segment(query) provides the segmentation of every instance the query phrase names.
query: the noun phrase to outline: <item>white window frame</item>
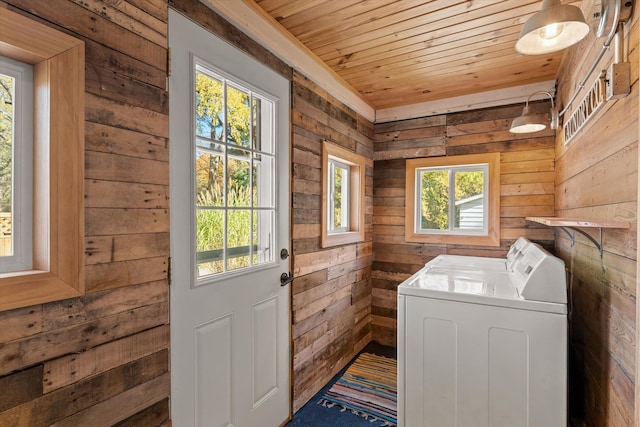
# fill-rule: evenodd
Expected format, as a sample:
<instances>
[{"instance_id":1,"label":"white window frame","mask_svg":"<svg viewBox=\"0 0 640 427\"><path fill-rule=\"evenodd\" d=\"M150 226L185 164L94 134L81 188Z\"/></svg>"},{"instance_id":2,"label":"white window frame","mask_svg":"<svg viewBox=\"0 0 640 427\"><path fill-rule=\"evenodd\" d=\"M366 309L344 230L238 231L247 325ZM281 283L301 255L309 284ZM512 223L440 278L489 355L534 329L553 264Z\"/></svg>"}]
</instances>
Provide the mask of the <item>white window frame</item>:
<instances>
[{"instance_id":1,"label":"white window frame","mask_svg":"<svg viewBox=\"0 0 640 427\"><path fill-rule=\"evenodd\" d=\"M414 228L416 233L427 234L479 235L484 236L488 236L488 224L489 198L487 197L489 189L489 167L487 163L482 164L452 166L446 167L425 167L416 169L415 174L415 206L415 219ZM455 172L471 172L473 171L482 171L484 175L483 180L483 195L483 225L482 229L463 229L455 226ZM426 172L440 172L445 170L448 174L448 221L449 227L447 230L429 229L422 229L421 213L422 186L421 173Z\"/></svg>"},{"instance_id":2,"label":"white window frame","mask_svg":"<svg viewBox=\"0 0 640 427\"><path fill-rule=\"evenodd\" d=\"M33 247L33 235L32 231L33 217L33 111L34 107L33 98L33 66L28 64L0 56L0 73L14 78L12 157L12 255L0 257L0 273L7 273L28 270L32 269Z\"/></svg>"},{"instance_id":3,"label":"white window frame","mask_svg":"<svg viewBox=\"0 0 640 427\"><path fill-rule=\"evenodd\" d=\"M500 153L485 153L479 154L409 159L406 160L405 186L406 190L405 223L405 241L410 242L438 244L457 244L483 246L500 246ZM421 195L420 188L421 184L418 180L418 171L430 168L440 168L440 170L467 170L480 165L487 165L487 174L484 184L486 188L484 193L486 206L484 212L486 224L486 232L460 229L448 231L430 230L421 230L419 226L421 222ZM456 207L451 205L455 200L454 189L450 186L449 190L450 206L450 211ZM452 229L454 222L450 212L450 226Z\"/></svg>"},{"instance_id":4,"label":"white window frame","mask_svg":"<svg viewBox=\"0 0 640 427\"><path fill-rule=\"evenodd\" d=\"M328 188L329 194L329 199L327 216L328 222L328 233L331 234L347 232L350 230L350 205L349 201L351 196L349 191L350 185L351 166L331 156L328 160L329 166L329 174L328 178L329 182ZM336 202L335 185L336 169L343 170L341 186L341 205L340 222L341 226L336 226L335 216Z\"/></svg>"},{"instance_id":5,"label":"white window frame","mask_svg":"<svg viewBox=\"0 0 640 427\"><path fill-rule=\"evenodd\" d=\"M324 140L322 147L322 181L321 248L365 241L365 174L367 166L372 166L372 160L367 159L363 156L331 142ZM337 165L347 170L348 179L343 181L343 187L348 183L348 187L342 198L342 216L347 215L347 220L344 227L335 227L334 216L333 178L332 168Z\"/></svg>"},{"instance_id":6,"label":"white window frame","mask_svg":"<svg viewBox=\"0 0 640 427\"><path fill-rule=\"evenodd\" d=\"M227 270L228 252L227 240L228 233L226 222L224 226L223 259L224 271L200 276L198 270L196 243L196 212L198 208L195 201L195 189L196 183L195 168L193 168L192 185L192 192L194 199L192 206L193 229L192 236L192 242L194 266L194 274L196 286L206 285L252 271L269 268L277 264L275 250L278 246L277 238L278 234L277 225L277 195L275 186L277 171L275 166L277 161L277 143L276 138L277 110L278 98L261 90L246 82L197 57L192 56L192 102L191 123L196 124L195 77L198 72L208 75L215 79L223 81L225 85L250 94L264 101L272 104L272 108L262 112L262 119L259 131L261 140L270 141L270 151L238 146L237 148L250 152L251 165L254 165L254 154L264 155L272 157L272 176L268 183L258 179L256 183L259 197L269 192L272 201L267 207L261 202L255 207L252 196L250 207L228 207L226 199L224 206L215 208L226 212L232 210L247 210L252 213L256 211L272 211L268 224L258 215L259 242L265 244L255 252L253 248L253 241L250 242L250 266L231 270ZM228 188L228 178L226 174L226 168L229 158L234 157L228 152L227 130L224 126L222 140L215 142L225 146L224 153L225 170L224 175L224 187ZM197 150L205 150L197 144L197 139L205 139L196 135L194 125L192 139L193 158L195 159ZM262 259L257 263L253 264L253 257L257 252ZM253 167L250 166L250 176L249 181L253 183ZM253 215L250 215L251 221L250 229L253 230ZM224 102L226 106L226 89L224 95ZM225 124L226 122L226 108L225 109ZM253 111L250 101L250 110Z\"/></svg>"}]
</instances>

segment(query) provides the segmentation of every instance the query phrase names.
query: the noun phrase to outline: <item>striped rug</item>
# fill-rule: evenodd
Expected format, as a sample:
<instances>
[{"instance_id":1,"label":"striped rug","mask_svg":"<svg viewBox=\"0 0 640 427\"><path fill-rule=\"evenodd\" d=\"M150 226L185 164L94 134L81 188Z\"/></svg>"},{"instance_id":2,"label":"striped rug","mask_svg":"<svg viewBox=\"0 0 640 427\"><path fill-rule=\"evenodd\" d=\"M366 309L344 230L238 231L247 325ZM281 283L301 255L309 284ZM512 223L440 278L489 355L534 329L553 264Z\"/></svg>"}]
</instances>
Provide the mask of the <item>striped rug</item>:
<instances>
[{"instance_id":1,"label":"striped rug","mask_svg":"<svg viewBox=\"0 0 640 427\"><path fill-rule=\"evenodd\" d=\"M326 392L318 403L328 407L338 406L344 411L348 410L372 422L378 422L380 426L397 426L397 363L395 359L389 358L368 353L361 353L352 364L330 389Z\"/></svg>"}]
</instances>

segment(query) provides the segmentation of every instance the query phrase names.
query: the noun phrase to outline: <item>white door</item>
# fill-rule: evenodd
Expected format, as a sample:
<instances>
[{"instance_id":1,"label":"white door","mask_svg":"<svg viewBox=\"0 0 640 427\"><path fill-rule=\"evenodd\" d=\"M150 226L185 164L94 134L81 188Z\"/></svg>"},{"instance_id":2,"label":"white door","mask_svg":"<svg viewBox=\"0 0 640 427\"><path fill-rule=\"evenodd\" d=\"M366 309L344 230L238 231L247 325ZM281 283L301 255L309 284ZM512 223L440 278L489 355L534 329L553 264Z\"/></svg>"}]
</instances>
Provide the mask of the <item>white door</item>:
<instances>
[{"instance_id":1,"label":"white door","mask_svg":"<svg viewBox=\"0 0 640 427\"><path fill-rule=\"evenodd\" d=\"M185 427L198 426L277 427L288 418L290 409L290 311L289 286L280 286L280 275L289 271L289 259L281 259L281 249L289 249L289 81L254 60L175 12L169 11L169 44L171 49L170 106L171 240L172 266L171 302L171 415L174 426Z\"/></svg>"}]
</instances>

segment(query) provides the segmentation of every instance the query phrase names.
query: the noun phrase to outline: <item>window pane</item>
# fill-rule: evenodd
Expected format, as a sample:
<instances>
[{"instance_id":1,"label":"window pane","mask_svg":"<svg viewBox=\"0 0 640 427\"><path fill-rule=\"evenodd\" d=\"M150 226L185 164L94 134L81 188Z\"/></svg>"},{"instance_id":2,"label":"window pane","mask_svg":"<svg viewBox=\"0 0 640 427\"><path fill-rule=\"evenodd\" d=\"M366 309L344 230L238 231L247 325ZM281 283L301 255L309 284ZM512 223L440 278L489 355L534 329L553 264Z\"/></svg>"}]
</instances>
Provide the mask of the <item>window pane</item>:
<instances>
[{"instance_id":1,"label":"window pane","mask_svg":"<svg viewBox=\"0 0 640 427\"><path fill-rule=\"evenodd\" d=\"M261 100L257 98L252 98L252 148L256 150L261 150L261 139L260 134L262 126L261 119Z\"/></svg>"},{"instance_id":2,"label":"window pane","mask_svg":"<svg viewBox=\"0 0 640 427\"><path fill-rule=\"evenodd\" d=\"M274 139L273 135L274 111L274 103L270 101L261 99L254 96L252 99L252 115L253 119L252 126L252 137L253 149L265 153L274 154Z\"/></svg>"},{"instance_id":3,"label":"window pane","mask_svg":"<svg viewBox=\"0 0 640 427\"><path fill-rule=\"evenodd\" d=\"M449 206L449 171L419 171L420 189L420 197L421 201L420 210L421 217L420 222L420 228L424 230L449 230L449 220L448 216Z\"/></svg>"},{"instance_id":4,"label":"window pane","mask_svg":"<svg viewBox=\"0 0 640 427\"><path fill-rule=\"evenodd\" d=\"M329 214L329 232L337 232L349 230L349 177L350 167L334 160L329 160L329 189L330 193Z\"/></svg>"},{"instance_id":5,"label":"window pane","mask_svg":"<svg viewBox=\"0 0 640 427\"><path fill-rule=\"evenodd\" d=\"M196 174L195 178L196 182L195 188L196 192L196 202L197 206L224 206L224 157L220 154L197 151L195 164Z\"/></svg>"},{"instance_id":6,"label":"window pane","mask_svg":"<svg viewBox=\"0 0 640 427\"><path fill-rule=\"evenodd\" d=\"M342 186L343 170L338 167L334 167L332 195L333 201L333 219L334 229L337 228L343 227L342 214L342 201L343 197L342 192Z\"/></svg>"},{"instance_id":7,"label":"window pane","mask_svg":"<svg viewBox=\"0 0 640 427\"><path fill-rule=\"evenodd\" d=\"M252 177L253 197L253 207L274 207L275 203L274 198L274 189L273 180L275 176L274 161L274 157L262 154L255 154L253 161L253 173Z\"/></svg>"},{"instance_id":8,"label":"window pane","mask_svg":"<svg viewBox=\"0 0 640 427\"><path fill-rule=\"evenodd\" d=\"M250 161L249 152L232 148L229 151L228 159L227 180L228 186L227 191L228 197L227 206L240 207L249 207L251 203L250 168Z\"/></svg>"},{"instance_id":9,"label":"window pane","mask_svg":"<svg viewBox=\"0 0 640 427\"><path fill-rule=\"evenodd\" d=\"M273 261L273 242L274 216L272 210L261 210L253 212L253 237L254 253L253 264L259 264L271 262Z\"/></svg>"},{"instance_id":10,"label":"window pane","mask_svg":"<svg viewBox=\"0 0 640 427\"><path fill-rule=\"evenodd\" d=\"M223 137L224 110L223 106L224 102L223 93L223 82L200 72L196 72L196 135L218 141L222 141Z\"/></svg>"},{"instance_id":11,"label":"window pane","mask_svg":"<svg viewBox=\"0 0 640 427\"><path fill-rule=\"evenodd\" d=\"M210 210L198 209L196 212L196 241L197 263L197 275L200 277L222 272L224 271L224 211L220 210Z\"/></svg>"},{"instance_id":12,"label":"window pane","mask_svg":"<svg viewBox=\"0 0 640 427\"><path fill-rule=\"evenodd\" d=\"M228 228L227 232L228 240L227 246L228 254L227 270L232 270L250 266L250 254L251 250L250 246L252 233L251 230L251 219L250 210L229 210L227 214L228 216Z\"/></svg>"},{"instance_id":13,"label":"window pane","mask_svg":"<svg viewBox=\"0 0 640 427\"><path fill-rule=\"evenodd\" d=\"M249 147L250 129L251 129L250 120L250 109L249 105L250 99L250 95L231 86L227 86L227 143L244 147Z\"/></svg>"},{"instance_id":14,"label":"window pane","mask_svg":"<svg viewBox=\"0 0 640 427\"><path fill-rule=\"evenodd\" d=\"M455 191L455 228L463 229L482 230L484 227L484 186L485 175L483 170L478 171L457 171L454 173Z\"/></svg>"},{"instance_id":15,"label":"window pane","mask_svg":"<svg viewBox=\"0 0 640 427\"><path fill-rule=\"evenodd\" d=\"M13 170L12 172L13 152L14 91L15 79L4 74L0 74L0 256L12 256L13 252L12 235L13 237L12 222Z\"/></svg>"}]
</instances>

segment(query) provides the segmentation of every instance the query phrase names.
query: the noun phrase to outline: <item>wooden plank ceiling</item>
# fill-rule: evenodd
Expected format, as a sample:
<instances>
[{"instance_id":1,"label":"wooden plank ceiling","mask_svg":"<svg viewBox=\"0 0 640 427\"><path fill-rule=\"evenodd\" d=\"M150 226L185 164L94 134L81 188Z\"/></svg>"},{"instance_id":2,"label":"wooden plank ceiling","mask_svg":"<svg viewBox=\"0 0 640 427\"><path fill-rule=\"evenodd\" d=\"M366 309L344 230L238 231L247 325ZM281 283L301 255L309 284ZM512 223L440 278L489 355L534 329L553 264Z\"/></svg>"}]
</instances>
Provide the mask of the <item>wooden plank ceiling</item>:
<instances>
[{"instance_id":1,"label":"wooden plank ceiling","mask_svg":"<svg viewBox=\"0 0 640 427\"><path fill-rule=\"evenodd\" d=\"M524 22L541 8L542 0L272 0L244 0L256 3L364 97L376 109L396 107L555 79L562 52L536 56L524 56L517 53L514 46ZM563 1L578 6L582 1Z\"/></svg>"}]
</instances>

